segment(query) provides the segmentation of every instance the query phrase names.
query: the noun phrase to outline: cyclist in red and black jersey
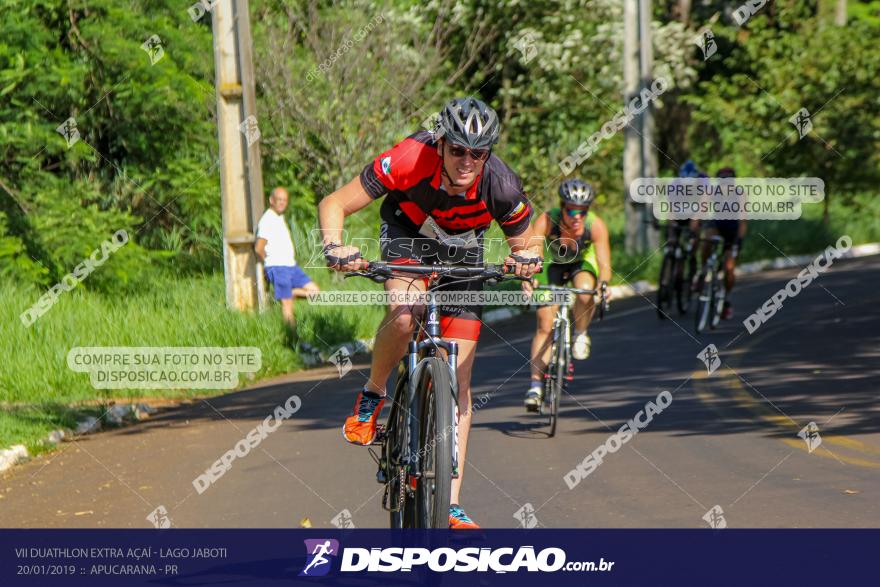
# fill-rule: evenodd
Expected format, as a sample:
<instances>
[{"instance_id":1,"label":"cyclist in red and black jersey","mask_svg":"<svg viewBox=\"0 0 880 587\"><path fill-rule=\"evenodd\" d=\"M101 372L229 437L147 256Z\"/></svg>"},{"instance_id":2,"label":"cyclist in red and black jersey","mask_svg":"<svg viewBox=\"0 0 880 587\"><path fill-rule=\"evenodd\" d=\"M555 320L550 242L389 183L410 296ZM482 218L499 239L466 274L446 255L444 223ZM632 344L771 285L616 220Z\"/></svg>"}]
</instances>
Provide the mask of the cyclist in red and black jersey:
<instances>
[{"instance_id":1,"label":"cyclist in red and black jersey","mask_svg":"<svg viewBox=\"0 0 880 587\"><path fill-rule=\"evenodd\" d=\"M493 220L500 225L512 252L504 263L515 266L516 274L527 277L540 270L542 243L533 237L530 221L532 210L519 177L490 150L499 138L500 124L496 112L478 99L468 97L449 101L438 116L434 132L417 132L375 158L356 178L321 201L318 213L329 267L343 271L356 270L366 265L357 248L341 244L344 218L364 208L374 200L385 196L381 209L380 243L383 260L395 263L431 263L482 264L482 237ZM370 376L356 400L353 412L346 420L343 430L344 438L353 444L368 445L375 439L377 418L385 400L387 379L404 354L414 326L411 306L391 305L376 334ZM458 381L460 406L471 406L470 381L480 325L480 308L475 306L440 306L442 335L459 343ZM449 521L451 529L478 527L458 505L471 419L471 409L460 412L458 429L459 477L453 480ZM392 278L385 283L386 290L424 289L423 282ZM450 284L446 289L470 289L482 286Z\"/></svg>"}]
</instances>

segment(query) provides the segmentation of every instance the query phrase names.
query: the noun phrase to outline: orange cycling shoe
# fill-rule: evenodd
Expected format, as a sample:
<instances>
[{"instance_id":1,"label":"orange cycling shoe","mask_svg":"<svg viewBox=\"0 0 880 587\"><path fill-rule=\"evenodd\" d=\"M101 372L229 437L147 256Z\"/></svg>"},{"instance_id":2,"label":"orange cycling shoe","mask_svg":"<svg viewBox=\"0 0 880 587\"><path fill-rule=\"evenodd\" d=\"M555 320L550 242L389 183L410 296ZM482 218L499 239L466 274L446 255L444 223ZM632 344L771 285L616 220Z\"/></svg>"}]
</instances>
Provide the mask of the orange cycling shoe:
<instances>
[{"instance_id":1,"label":"orange cycling shoe","mask_svg":"<svg viewBox=\"0 0 880 587\"><path fill-rule=\"evenodd\" d=\"M385 400L386 399L375 394L370 394L374 397L367 396L362 389L357 398L352 415L346 418L343 429L343 436L347 442L358 445L370 445L374 441L377 430L377 420Z\"/></svg>"},{"instance_id":2,"label":"orange cycling shoe","mask_svg":"<svg viewBox=\"0 0 880 587\"><path fill-rule=\"evenodd\" d=\"M479 527L464 511L459 505L454 504L450 506L449 515L449 529L479 529Z\"/></svg>"}]
</instances>

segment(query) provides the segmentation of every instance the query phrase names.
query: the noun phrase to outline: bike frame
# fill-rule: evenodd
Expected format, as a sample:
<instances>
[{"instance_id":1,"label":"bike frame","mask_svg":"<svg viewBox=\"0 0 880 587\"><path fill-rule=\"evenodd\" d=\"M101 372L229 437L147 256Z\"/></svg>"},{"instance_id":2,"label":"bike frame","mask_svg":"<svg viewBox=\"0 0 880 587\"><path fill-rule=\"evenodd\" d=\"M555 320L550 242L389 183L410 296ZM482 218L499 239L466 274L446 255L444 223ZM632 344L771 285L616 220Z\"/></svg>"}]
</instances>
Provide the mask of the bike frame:
<instances>
[{"instance_id":1,"label":"bike frame","mask_svg":"<svg viewBox=\"0 0 880 587\"><path fill-rule=\"evenodd\" d=\"M563 325L565 331L561 333L564 339L563 355L566 362L570 361L571 343L571 308L574 303L574 295L581 294L586 294L591 295L602 294L602 298L599 302L600 320L604 314L605 297L602 289L596 290L550 286L539 286L535 289L547 291L563 291L569 293L569 297L565 304L560 304L554 320L552 344L556 344L560 335L559 326ZM552 345L551 347L551 359L552 357ZM551 367L547 364L547 368Z\"/></svg>"},{"instance_id":2,"label":"bike frame","mask_svg":"<svg viewBox=\"0 0 880 587\"><path fill-rule=\"evenodd\" d=\"M713 236L706 239L701 239L705 241L711 242L710 254L703 265L700 274L704 277L710 270L718 274L724 273L722 248L723 246L723 238L719 236Z\"/></svg>"},{"instance_id":3,"label":"bike frame","mask_svg":"<svg viewBox=\"0 0 880 587\"><path fill-rule=\"evenodd\" d=\"M559 338L561 337L564 345L562 349L563 360L567 362L570 351L571 321L570 317L571 311L571 307L575 301L572 295L565 304L561 304L554 319L553 334L552 344L559 344ZM552 345L551 347L551 359L552 357Z\"/></svg>"},{"instance_id":4,"label":"bike frame","mask_svg":"<svg viewBox=\"0 0 880 587\"><path fill-rule=\"evenodd\" d=\"M453 428L453 464L454 478L458 478L458 449L457 434L458 424L455 412L458 408L458 385L457 376L458 342L441 339L437 307L434 298L433 292L426 292L427 298L424 315L426 320L417 319L412 339L409 343L407 352L403 360L407 384L405 401L400 405L407 406L406 425L410 435L401 461L408 464L410 476L421 478L421 465L419 451L419 441L418 420L415 416L421 408L421 399L416 392L421 372L429 358L437 356L438 349L445 350L450 371L453 390L453 412L452 416Z\"/></svg>"}]
</instances>

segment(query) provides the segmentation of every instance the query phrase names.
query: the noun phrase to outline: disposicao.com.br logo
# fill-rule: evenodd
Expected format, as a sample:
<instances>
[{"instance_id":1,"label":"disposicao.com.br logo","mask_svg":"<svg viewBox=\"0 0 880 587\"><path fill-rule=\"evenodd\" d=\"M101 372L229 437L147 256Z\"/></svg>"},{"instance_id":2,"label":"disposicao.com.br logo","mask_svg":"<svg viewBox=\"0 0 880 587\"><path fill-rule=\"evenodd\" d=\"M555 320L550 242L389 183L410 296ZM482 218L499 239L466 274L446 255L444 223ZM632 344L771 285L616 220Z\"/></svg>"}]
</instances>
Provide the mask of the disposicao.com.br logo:
<instances>
[{"instance_id":1,"label":"disposicao.com.br logo","mask_svg":"<svg viewBox=\"0 0 880 587\"><path fill-rule=\"evenodd\" d=\"M566 553L562 548L550 547L536 552L534 546L488 548L468 547L457 549L446 547L435 548L405 547L370 548L348 547L340 553L338 541L329 539L305 540L308 557L306 564L299 576L321 576L329 573L333 558L341 554L340 572L410 572L415 567L425 567L432 572L484 572L505 573L522 571L537 572L576 571L610 571L615 563L611 561L566 561Z\"/></svg>"}]
</instances>

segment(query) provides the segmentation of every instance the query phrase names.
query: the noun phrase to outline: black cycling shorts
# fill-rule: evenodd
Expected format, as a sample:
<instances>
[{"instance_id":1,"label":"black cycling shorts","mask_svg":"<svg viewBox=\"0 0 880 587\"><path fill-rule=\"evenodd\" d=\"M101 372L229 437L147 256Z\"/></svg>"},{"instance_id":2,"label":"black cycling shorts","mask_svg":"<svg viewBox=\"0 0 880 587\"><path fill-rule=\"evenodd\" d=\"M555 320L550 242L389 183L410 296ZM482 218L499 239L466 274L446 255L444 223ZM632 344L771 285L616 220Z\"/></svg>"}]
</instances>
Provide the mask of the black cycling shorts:
<instances>
[{"instance_id":1,"label":"black cycling shorts","mask_svg":"<svg viewBox=\"0 0 880 587\"><path fill-rule=\"evenodd\" d=\"M450 264L479 266L483 264L482 249L482 238L479 239L479 246L469 249L445 246L435 239L424 237L411 229L398 224L383 222L380 228L380 244L382 260L394 264ZM481 324L482 306L474 305L439 305L441 333L444 337L476 341L479 337ZM435 291L483 291L483 283L474 280L462 281L449 277L442 277Z\"/></svg>"},{"instance_id":2,"label":"black cycling shorts","mask_svg":"<svg viewBox=\"0 0 880 587\"><path fill-rule=\"evenodd\" d=\"M739 220L715 220L712 225L724 241L723 248L725 252L730 250L735 258L742 244L742 239L739 238Z\"/></svg>"}]
</instances>

